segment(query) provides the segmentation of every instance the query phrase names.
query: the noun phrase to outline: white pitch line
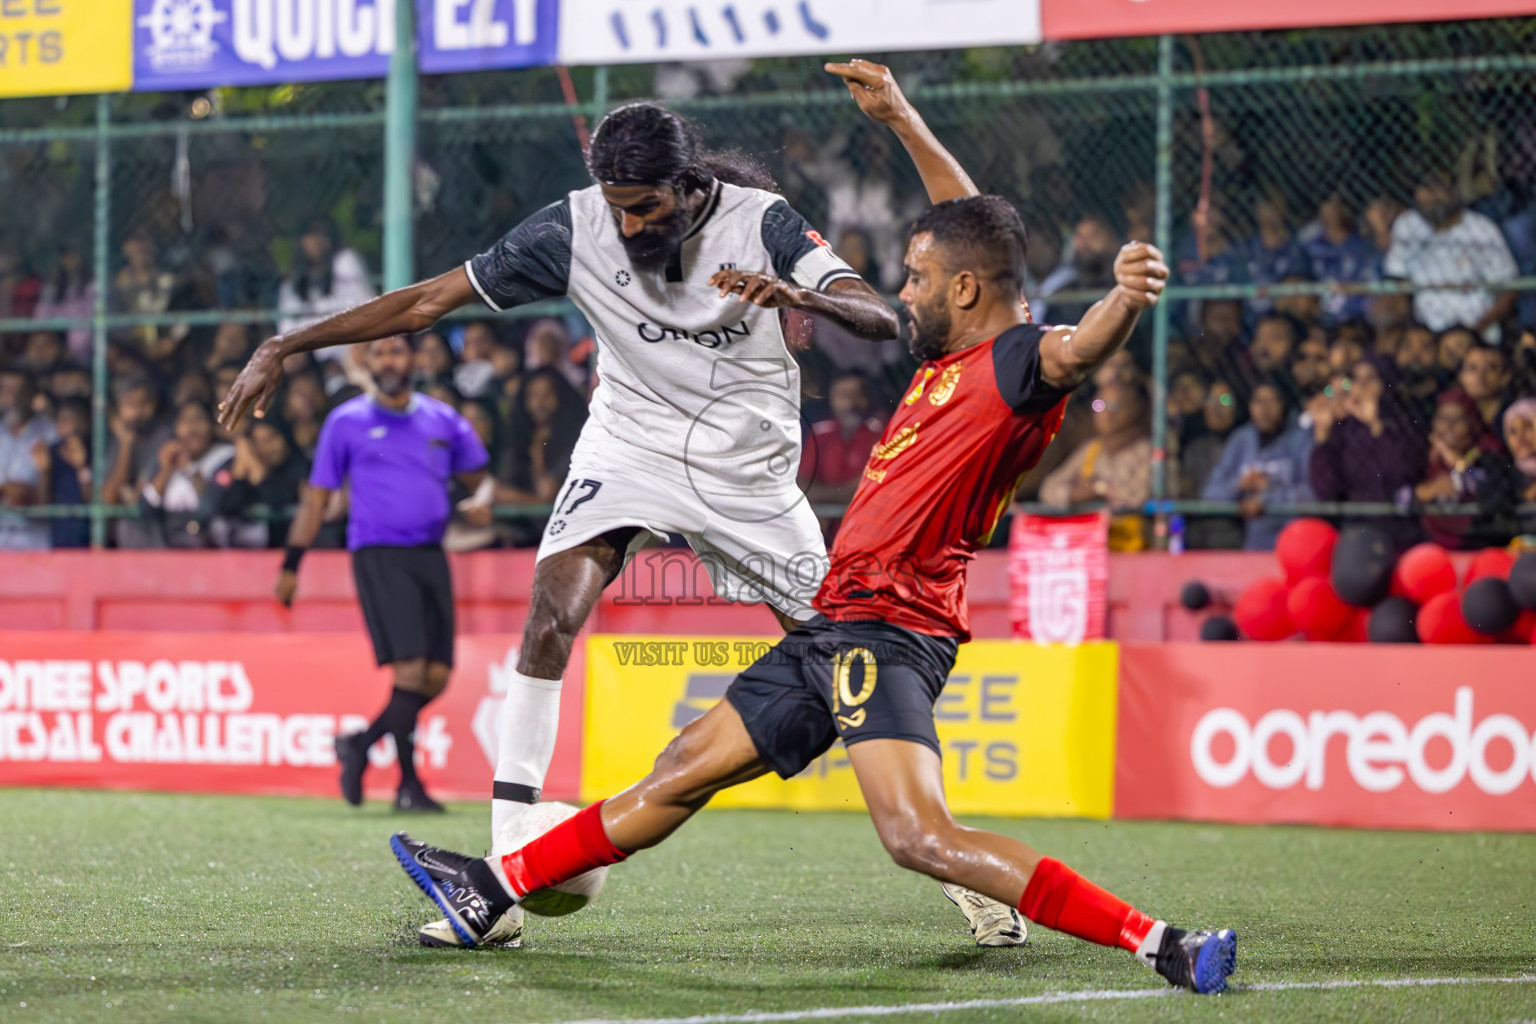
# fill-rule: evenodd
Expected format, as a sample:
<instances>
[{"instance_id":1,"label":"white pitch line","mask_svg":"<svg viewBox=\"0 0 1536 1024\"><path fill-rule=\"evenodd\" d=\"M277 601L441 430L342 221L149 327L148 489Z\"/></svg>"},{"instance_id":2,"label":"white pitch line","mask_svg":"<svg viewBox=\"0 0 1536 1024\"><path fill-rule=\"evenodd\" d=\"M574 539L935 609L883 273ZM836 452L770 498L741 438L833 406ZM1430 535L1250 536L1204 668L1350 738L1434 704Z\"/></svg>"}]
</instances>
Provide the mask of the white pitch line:
<instances>
[{"instance_id":1,"label":"white pitch line","mask_svg":"<svg viewBox=\"0 0 1536 1024\"><path fill-rule=\"evenodd\" d=\"M1171 988L1115 990L1092 990L1073 992L1054 992L1024 997L894 1005L875 1005L851 1007L827 1007L804 1010L778 1011L756 1011L740 1014L713 1014L665 1018L625 1019L628 1024L758 1024L857 1017L873 1017L1031 1006L1080 1002L1137 1000L1185 994L1180 990ZM1233 985L1231 993L1378 988L1430 987L1490 984L1517 984L1536 983L1536 975L1479 978L1473 977L1407 978L1360 980L1344 979L1314 982L1267 982ZM560 1022L564 1024L619 1024L617 1018L592 1018Z\"/></svg>"}]
</instances>

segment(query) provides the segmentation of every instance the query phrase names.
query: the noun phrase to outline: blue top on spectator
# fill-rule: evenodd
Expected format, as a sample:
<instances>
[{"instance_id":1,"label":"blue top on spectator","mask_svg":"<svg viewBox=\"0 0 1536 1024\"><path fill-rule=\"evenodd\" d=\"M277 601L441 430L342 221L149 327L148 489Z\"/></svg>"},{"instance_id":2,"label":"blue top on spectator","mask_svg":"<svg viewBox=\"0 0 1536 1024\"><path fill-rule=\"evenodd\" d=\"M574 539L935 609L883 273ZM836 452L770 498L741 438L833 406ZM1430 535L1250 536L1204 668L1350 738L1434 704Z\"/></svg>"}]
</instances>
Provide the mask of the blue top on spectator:
<instances>
[{"instance_id":1,"label":"blue top on spectator","mask_svg":"<svg viewBox=\"0 0 1536 1024\"><path fill-rule=\"evenodd\" d=\"M311 486L336 491L348 477L351 482L348 549L378 546L410 547L440 544L450 516L449 487L452 476L486 468L488 454L469 422L450 405L418 393L404 412L389 411L364 395L346 401L331 412L321 429L310 480Z\"/></svg>"}]
</instances>

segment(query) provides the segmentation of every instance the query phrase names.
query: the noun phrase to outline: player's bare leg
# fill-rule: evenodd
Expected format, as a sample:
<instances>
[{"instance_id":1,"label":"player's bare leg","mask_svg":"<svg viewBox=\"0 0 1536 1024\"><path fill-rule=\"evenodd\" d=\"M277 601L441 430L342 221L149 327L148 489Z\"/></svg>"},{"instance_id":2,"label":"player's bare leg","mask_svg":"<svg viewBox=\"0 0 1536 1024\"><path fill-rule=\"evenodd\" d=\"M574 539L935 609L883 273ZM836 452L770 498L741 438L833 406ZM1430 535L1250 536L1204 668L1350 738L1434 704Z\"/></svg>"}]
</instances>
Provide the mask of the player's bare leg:
<instances>
[{"instance_id":1,"label":"player's bare leg","mask_svg":"<svg viewBox=\"0 0 1536 1024\"><path fill-rule=\"evenodd\" d=\"M898 739L872 739L849 745L849 757L882 842L897 864L947 883L957 884L1018 908L1030 920L1092 942L1126 949L1174 984L1201 992L1222 992L1235 965L1236 936L1230 930L1188 933L1152 919L1053 859L1045 857L1018 840L958 824L952 818L944 798L942 765L938 754L923 744Z\"/></svg>"},{"instance_id":2,"label":"player's bare leg","mask_svg":"<svg viewBox=\"0 0 1536 1024\"><path fill-rule=\"evenodd\" d=\"M539 801L556 740L562 679L575 639L605 589L622 572L626 551L639 529L629 528L610 532L538 562L516 671L509 680L498 727L498 749L492 801L492 848L522 810ZM514 948L520 945L523 914L520 908L497 920L480 937L482 943ZM451 947L463 944L447 919L427 923L418 930L418 942L429 947Z\"/></svg>"},{"instance_id":3,"label":"player's bare leg","mask_svg":"<svg viewBox=\"0 0 1536 1024\"><path fill-rule=\"evenodd\" d=\"M869 740L849 746L850 760L857 754L866 763L879 759L880 769L866 768L866 774L888 768L900 774L886 785L865 787L865 796L883 843L898 863L938 879L947 895L964 913L979 944L991 946L1024 945L1028 929L1017 909L1023 889L1040 856L1026 845L1005 837L970 829L972 843L947 845L967 852L965 862L953 866L946 878L908 862L920 860L923 851L913 846L925 837L947 837L964 828L953 821L944 798L941 764L937 755L924 745L894 740ZM922 758L914 758L909 752L920 752ZM992 883L985 890L978 882Z\"/></svg>"},{"instance_id":4,"label":"player's bare leg","mask_svg":"<svg viewBox=\"0 0 1536 1024\"><path fill-rule=\"evenodd\" d=\"M538 801L552 757L558 722L561 682L575 639L604 591L622 571L628 547L639 530L628 528L603 534L590 541L541 560L536 568L529 616L525 624L517 671L509 681L499 725L498 753L492 804L493 848L522 809ZM458 945L457 934L446 919L422 926L417 939L430 946ZM492 937L502 945L516 945L522 929L502 920ZM797 623L774 608L774 615L787 632Z\"/></svg>"},{"instance_id":5,"label":"player's bare leg","mask_svg":"<svg viewBox=\"0 0 1536 1024\"><path fill-rule=\"evenodd\" d=\"M517 670L509 680L501 717L492 807L493 836L524 806L538 802L552 756L558 723L561 682L575 639L606 588L623 568L627 548L638 530L628 529L607 533L578 546L540 560L536 568L528 617L525 623Z\"/></svg>"},{"instance_id":6,"label":"player's bare leg","mask_svg":"<svg viewBox=\"0 0 1536 1024\"><path fill-rule=\"evenodd\" d=\"M626 854L656 846L707 804L716 793L768 773L736 709L723 700L673 738L655 762L652 772L638 783L601 803L601 824L611 843Z\"/></svg>"}]
</instances>

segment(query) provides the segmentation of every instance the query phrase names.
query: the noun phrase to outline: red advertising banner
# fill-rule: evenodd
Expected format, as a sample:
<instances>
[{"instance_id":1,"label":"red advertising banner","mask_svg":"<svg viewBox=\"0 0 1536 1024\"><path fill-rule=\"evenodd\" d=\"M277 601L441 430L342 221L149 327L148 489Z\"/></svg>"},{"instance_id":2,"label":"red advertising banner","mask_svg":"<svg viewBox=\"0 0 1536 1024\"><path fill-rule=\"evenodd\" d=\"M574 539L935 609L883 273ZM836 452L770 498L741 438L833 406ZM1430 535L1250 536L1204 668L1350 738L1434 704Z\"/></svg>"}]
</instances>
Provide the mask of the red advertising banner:
<instances>
[{"instance_id":1,"label":"red advertising banner","mask_svg":"<svg viewBox=\"0 0 1536 1024\"><path fill-rule=\"evenodd\" d=\"M1536 697L1529 649L1437 648L1315 644L1204 644L1124 645L1121 650L1115 806L1116 817L1450 830L1536 831Z\"/></svg>"},{"instance_id":2,"label":"red advertising banner","mask_svg":"<svg viewBox=\"0 0 1536 1024\"><path fill-rule=\"evenodd\" d=\"M1021 515L1014 517L1009 549L1010 607L1014 638L1045 643L1075 643L1106 638L1106 595L1108 579L1108 512L1063 517Z\"/></svg>"},{"instance_id":3,"label":"red advertising banner","mask_svg":"<svg viewBox=\"0 0 1536 1024\"><path fill-rule=\"evenodd\" d=\"M363 635L0 632L0 783L201 792L337 796L334 736L363 728L388 698L390 673L374 667L372 649ZM418 728L416 756L421 777L435 796L464 799L489 798L505 674L516 665L516 639L508 636L476 635L458 639L455 671L446 693L424 709ZM561 731L546 792L572 798L579 788L584 655L577 653L564 693ZM391 798L399 778L391 739L375 745L366 781L370 798Z\"/></svg>"},{"instance_id":4,"label":"red advertising banner","mask_svg":"<svg viewBox=\"0 0 1536 1024\"><path fill-rule=\"evenodd\" d=\"M1078 39L1153 35L1167 33L1199 33L1267 29L1525 16L1536 13L1532 0L1473 0L1455 4L1442 0L1251 0L1245 3L1232 3L1228 0L1042 0L1042 32L1045 39Z\"/></svg>"}]
</instances>

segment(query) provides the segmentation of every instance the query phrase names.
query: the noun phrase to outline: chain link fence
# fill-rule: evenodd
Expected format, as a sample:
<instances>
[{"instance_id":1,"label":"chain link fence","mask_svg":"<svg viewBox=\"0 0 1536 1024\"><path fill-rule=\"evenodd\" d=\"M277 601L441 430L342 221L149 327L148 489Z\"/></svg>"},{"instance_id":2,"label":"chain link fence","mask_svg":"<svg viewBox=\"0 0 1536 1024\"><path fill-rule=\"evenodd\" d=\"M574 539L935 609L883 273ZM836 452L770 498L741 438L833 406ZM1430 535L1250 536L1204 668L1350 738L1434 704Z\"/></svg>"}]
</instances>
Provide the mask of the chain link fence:
<instances>
[{"instance_id":1,"label":"chain link fence","mask_svg":"<svg viewBox=\"0 0 1536 1024\"><path fill-rule=\"evenodd\" d=\"M1174 268L1174 289L1117 360L1073 403L1066 430L1019 499L1056 507L1108 501L1134 516L1136 543L1263 547L1286 516L1308 511L1384 520L1405 540L1428 534L1458 545L1497 543L1531 529L1536 442L1520 432L1536 379L1536 109L1531 105L1536 23L1493 20L1468 23L1118 40L887 56L910 95L983 189L1013 200L1031 231L1029 299L1039 320L1070 323L1110 285L1112 253L1125 238L1157 240ZM141 543L142 490L185 402L215 400L252 343L312 296L376 292L381 269L385 108L382 82L351 82L193 93L5 102L0 108L0 189L22 200L0 207L0 369L26 371L40 386L38 439L54 447L47 492L8 491L3 543L79 541L88 516L98 543ZM417 275L448 271L542 205L587 183L580 140L606 108L632 98L657 96L701 122L712 145L738 147L765 162L787 197L884 292L898 291L906 227L927 202L912 166L888 132L863 120L840 87L808 59L718 65L530 70L423 79L413 182ZM286 444L302 451L319 417L356 379L344 361L283 396ZM581 345L582 325L557 302L492 320L496 343L515 351L537 317L556 317ZM819 401L842 366L816 353L806 357L809 400ZM894 357L876 371L876 394L898 394L913 364ZM511 413L504 399L486 404L499 442L516 445ZM329 249L332 273L306 272L305 244ZM444 336L457 347L466 321L490 314L467 309ZM75 443L57 434L74 430L83 400L87 430Z\"/></svg>"}]
</instances>

